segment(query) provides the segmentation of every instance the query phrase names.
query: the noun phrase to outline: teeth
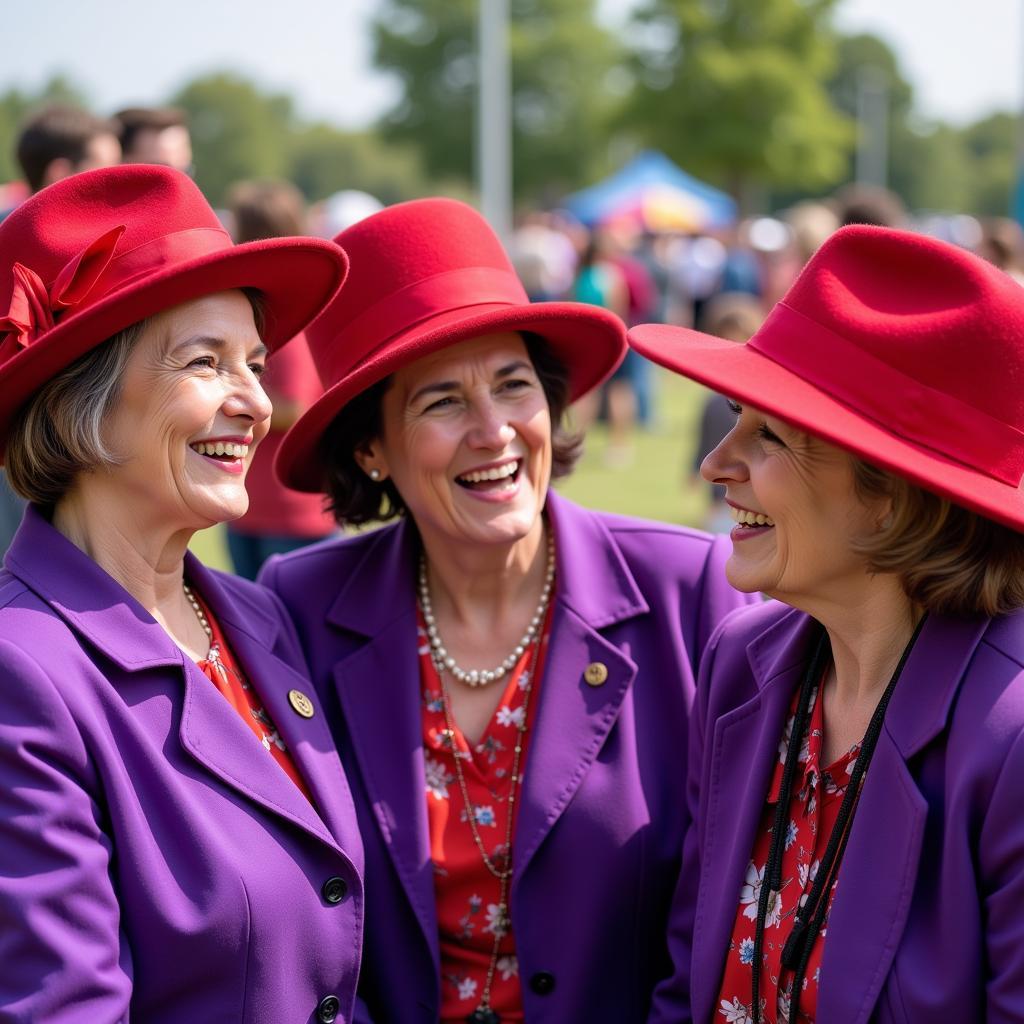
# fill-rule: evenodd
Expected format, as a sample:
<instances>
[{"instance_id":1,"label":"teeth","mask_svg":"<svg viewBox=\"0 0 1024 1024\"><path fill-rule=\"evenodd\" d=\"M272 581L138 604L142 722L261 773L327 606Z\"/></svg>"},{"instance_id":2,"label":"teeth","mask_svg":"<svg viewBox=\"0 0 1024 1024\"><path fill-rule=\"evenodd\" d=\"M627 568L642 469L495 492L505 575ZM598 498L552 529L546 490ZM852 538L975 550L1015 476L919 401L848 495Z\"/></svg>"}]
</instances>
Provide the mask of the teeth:
<instances>
[{"instance_id":1,"label":"teeth","mask_svg":"<svg viewBox=\"0 0 1024 1024\"><path fill-rule=\"evenodd\" d=\"M489 481L494 481L511 477L515 473L519 466L519 462L515 461L504 465L486 470L467 473L460 476L459 479L467 482L474 483Z\"/></svg>"},{"instance_id":2,"label":"teeth","mask_svg":"<svg viewBox=\"0 0 1024 1024\"><path fill-rule=\"evenodd\" d=\"M246 458L250 449L248 445L219 441L214 443L199 442L191 446L198 454L212 456L227 456L235 458Z\"/></svg>"},{"instance_id":3,"label":"teeth","mask_svg":"<svg viewBox=\"0 0 1024 1024\"><path fill-rule=\"evenodd\" d=\"M765 515L746 510L740 509L730 506L731 515L734 520L741 525L748 526L775 526L774 521L769 517Z\"/></svg>"}]
</instances>

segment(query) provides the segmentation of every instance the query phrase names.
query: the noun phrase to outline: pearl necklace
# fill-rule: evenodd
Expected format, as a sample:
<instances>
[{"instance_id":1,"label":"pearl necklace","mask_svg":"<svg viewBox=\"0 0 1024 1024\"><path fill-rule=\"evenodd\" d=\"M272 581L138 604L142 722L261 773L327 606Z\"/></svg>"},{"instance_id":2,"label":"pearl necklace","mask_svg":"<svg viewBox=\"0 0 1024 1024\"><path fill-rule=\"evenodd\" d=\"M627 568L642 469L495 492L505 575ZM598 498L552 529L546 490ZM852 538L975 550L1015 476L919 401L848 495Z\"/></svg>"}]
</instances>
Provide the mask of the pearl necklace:
<instances>
[{"instance_id":1,"label":"pearl necklace","mask_svg":"<svg viewBox=\"0 0 1024 1024\"><path fill-rule=\"evenodd\" d=\"M439 633L430 598L425 554L420 556L418 584L419 597L431 649L431 657L439 672L447 671L458 681L472 687L483 686L502 678L513 669L525 651L535 640L544 620L551 594L555 572L555 554L553 537L549 532L547 565L544 584L539 603L526 631L513 650L496 668L488 670L463 670L449 653Z\"/></svg>"}]
</instances>

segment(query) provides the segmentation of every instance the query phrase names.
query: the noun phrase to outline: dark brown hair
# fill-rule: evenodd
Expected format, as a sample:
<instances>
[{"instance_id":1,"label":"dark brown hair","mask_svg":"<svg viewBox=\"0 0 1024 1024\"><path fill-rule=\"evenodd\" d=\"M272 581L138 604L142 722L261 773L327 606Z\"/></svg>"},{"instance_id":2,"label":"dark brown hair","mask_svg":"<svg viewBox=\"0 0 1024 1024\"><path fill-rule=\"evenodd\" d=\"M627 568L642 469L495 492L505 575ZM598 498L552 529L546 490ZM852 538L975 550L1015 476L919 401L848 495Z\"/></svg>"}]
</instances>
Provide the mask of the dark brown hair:
<instances>
[{"instance_id":1,"label":"dark brown hair","mask_svg":"<svg viewBox=\"0 0 1024 1024\"><path fill-rule=\"evenodd\" d=\"M300 191L291 183L283 181L245 181L238 183L231 188L228 195L228 206L234 219L234 240L238 243L288 236L302 235L305 231L306 215L305 201Z\"/></svg>"},{"instance_id":2,"label":"dark brown hair","mask_svg":"<svg viewBox=\"0 0 1024 1024\"><path fill-rule=\"evenodd\" d=\"M908 598L926 610L960 616L996 616L1024 606L1024 535L921 488L893 474L853 458L855 492L864 500L889 498L892 512L878 532L855 545L858 553L865 557L871 571L897 575Z\"/></svg>"},{"instance_id":3,"label":"dark brown hair","mask_svg":"<svg viewBox=\"0 0 1024 1024\"><path fill-rule=\"evenodd\" d=\"M80 164L86 155L86 147L95 137L107 134L116 135L117 125L97 117L86 110L72 105L54 104L41 109L24 122L17 141L16 156L26 181L33 192L39 191L46 183L46 170L54 160L67 159L73 168Z\"/></svg>"},{"instance_id":4,"label":"dark brown hair","mask_svg":"<svg viewBox=\"0 0 1024 1024\"><path fill-rule=\"evenodd\" d=\"M373 521L386 521L405 513L405 503L391 480L373 482L356 462L355 454L380 437L382 430L382 400L391 385L391 377L387 377L370 386L346 404L325 431L319 445L320 457L325 467L324 478L329 507L338 522L357 525ZM582 451L582 437L568 430L564 422L569 403L569 379L567 369L540 336L529 332L521 332L526 348L547 400L552 424L552 479L563 478L571 472Z\"/></svg>"},{"instance_id":5,"label":"dark brown hair","mask_svg":"<svg viewBox=\"0 0 1024 1024\"><path fill-rule=\"evenodd\" d=\"M171 127L188 127L187 115L184 110L174 107L149 108L145 107L124 108L117 112L114 117L123 151L126 156L130 155L138 135L146 131L162 131Z\"/></svg>"}]
</instances>

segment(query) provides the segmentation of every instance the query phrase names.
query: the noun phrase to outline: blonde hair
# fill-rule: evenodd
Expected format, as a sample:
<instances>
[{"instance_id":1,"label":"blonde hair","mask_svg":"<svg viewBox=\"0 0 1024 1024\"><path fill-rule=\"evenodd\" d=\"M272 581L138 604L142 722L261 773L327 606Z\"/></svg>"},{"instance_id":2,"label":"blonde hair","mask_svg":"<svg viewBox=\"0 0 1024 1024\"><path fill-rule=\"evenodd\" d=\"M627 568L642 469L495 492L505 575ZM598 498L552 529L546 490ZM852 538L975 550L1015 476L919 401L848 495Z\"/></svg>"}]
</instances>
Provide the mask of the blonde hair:
<instances>
[{"instance_id":1,"label":"blonde hair","mask_svg":"<svg viewBox=\"0 0 1024 1024\"><path fill-rule=\"evenodd\" d=\"M996 616L1024 606L1024 535L921 488L900 477L853 458L854 483L857 494L865 501L888 497L892 512L877 532L855 544L855 550L865 558L871 571L897 575L908 597L926 610L960 616Z\"/></svg>"}]
</instances>

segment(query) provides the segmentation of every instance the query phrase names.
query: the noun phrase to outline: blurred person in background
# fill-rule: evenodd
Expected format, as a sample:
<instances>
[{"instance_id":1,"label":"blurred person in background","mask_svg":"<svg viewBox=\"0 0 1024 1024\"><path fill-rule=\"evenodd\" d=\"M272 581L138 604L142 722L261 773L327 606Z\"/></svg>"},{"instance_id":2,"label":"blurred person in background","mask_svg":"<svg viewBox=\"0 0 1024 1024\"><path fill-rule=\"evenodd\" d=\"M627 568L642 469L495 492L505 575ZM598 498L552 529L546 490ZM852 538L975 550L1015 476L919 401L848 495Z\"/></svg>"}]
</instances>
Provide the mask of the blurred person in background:
<instances>
[{"instance_id":1,"label":"blurred person in background","mask_svg":"<svg viewBox=\"0 0 1024 1024\"><path fill-rule=\"evenodd\" d=\"M276 461L287 484L327 492L340 522L396 522L269 561L260 577L290 608L344 759L363 827L368 913L360 988L372 1018L380 1024L525 1021L642 1023L655 985L669 970L667 920L686 824L683 788L688 710L697 658L716 621L747 599L726 585L719 557L729 542L691 530L590 511L559 497L550 484L572 470L580 442L562 423L566 406L609 375L623 355L623 323L597 304L530 303L494 231L474 209L453 200L427 199L389 207L338 236L353 262L345 293L307 333L328 390L287 435Z\"/></svg>"},{"instance_id":2,"label":"blurred person in background","mask_svg":"<svg viewBox=\"0 0 1024 1024\"><path fill-rule=\"evenodd\" d=\"M716 391L707 394L701 410L697 440L688 476L689 487L709 487L709 501L704 520L704 528L715 535L729 533L734 525L730 507L726 503L724 486L712 483L708 486L702 479L700 469L704 459L732 429L735 419L729 399ZM764 320L764 308L758 299L746 293L721 293L704 305L700 329L706 334L738 343L746 342L760 327Z\"/></svg>"},{"instance_id":3,"label":"blurred person in background","mask_svg":"<svg viewBox=\"0 0 1024 1024\"><path fill-rule=\"evenodd\" d=\"M658 282L641 253L644 246L643 233L634 223L609 224L609 255L621 274L626 287L627 301L625 320L627 327L643 322L661 322L661 294ZM633 428L637 425L648 427L653 417L652 367L646 359L630 349L606 387L609 424L612 420L611 405L616 399L623 406L618 414L624 418L632 416L632 424L627 422L618 428L624 438L616 444L624 451L622 462L632 461L627 456ZM620 388L628 388L629 397L613 398L613 392Z\"/></svg>"},{"instance_id":4,"label":"blurred person in background","mask_svg":"<svg viewBox=\"0 0 1024 1024\"><path fill-rule=\"evenodd\" d=\"M252 459L246 484L250 499L248 512L227 525L227 545L236 574L254 580L264 561L273 554L283 554L328 536L335 531L335 519L325 508L322 496L291 490L278 482L272 464L285 433L322 393L322 387L304 335L299 335L268 358L262 384L273 406L269 432ZM228 199L236 243L305 234L306 225L305 201L296 187L284 181L242 182L231 188Z\"/></svg>"},{"instance_id":5,"label":"blurred person in background","mask_svg":"<svg viewBox=\"0 0 1024 1024\"><path fill-rule=\"evenodd\" d=\"M532 301L554 301L564 298L572 287L577 260L575 249L570 238L553 224L553 218L544 211L531 211L520 212L517 225L509 242L509 255L515 269Z\"/></svg>"},{"instance_id":6,"label":"blurred person in background","mask_svg":"<svg viewBox=\"0 0 1024 1024\"><path fill-rule=\"evenodd\" d=\"M839 188L832 197L831 203L834 207L839 226L859 224L863 225L898 228L905 228L908 223L908 215L902 199L894 192L881 186L858 183L850 183Z\"/></svg>"},{"instance_id":7,"label":"blurred person in background","mask_svg":"<svg viewBox=\"0 0 1024 1024\"><path fill-rule=\"evenodd\" d=\"M1017 222L1005 217L990 217L980 221L981 235L974 249L978 255L1007 273L1019 283L1024 284L1024 231Z\"/></svg>"},{"instance_id":8,"label":"blurred person in background","mask_svg":"<svg viewBox=\"0 0 1024 1024\"><path fill-rule=\"evenodd\" d=\"M591 230L580 256L571 293L572 301L599 306L609 310L623 321L629 316L630 287L618 259L618 246L608 231L599 226ZM611 469L630 465L633 457L632 436L636 421L636 395L626 374L608 382L603 394L608 423L608 443L605 454L606 463ZM575 408L576 423L583 432L596 420L601 411L602 392L595 391L579 399Z\"/></svg>"},{"instance_id":9,"label":"blurred person in background","mask_svg":"<svg viewBox=\"0 0 1024 1024\"><path fill-rule=\"evenodd\" d=\"M362 929L361 844L340 761L311 688L293 627L279 601L253 583L206 569L187 549L194 534L245 512L247 463L269 426L270 404L259 382L266 354L304 328L341 286L347 263L339 248L321 239L278 239L235 246L190 178L168 168L139 165L83 172L51 185L24 203L0 227L0 445L12 484L30 503L0 573L0 671L4 688L0 748L0 1019L55 1024L143 1021L153 1024L242 1020L274 1024L351 1019Z\"/></svg>"},{"instance_id":10,"label":"blurred person in background","mask_svg":"<svg viewBox=\"0 0 1024 1024\"><path fill-rule=\"evenodd\" d=\"M31 194L80 171L117 165L121 158L121 149L113 124L75 106L52 104L31 115L21 126L16 146L16 157ZM25 507L25 501L11 489L4 470L0 468L0 556L6 551L20 523ZM0 215L0 223L9 214L9 210Z\"/></svg>"},{"instance_id":11,"label":"blurred person in background","mask_svg":"<svg viewBox=\"0 0 1024 1024\"><path fill-rule=\"evenodd\" d=\"M76 106L52 104L31 115L21 126L16 146L17 161L32 193L80 171L117 165L121 160L122 153L116 132L116 125Z\"/></svg>"},{"instance_id":12,"label":"blurred person in background","mask_svg":"<svg viewBox=\"0 0 1024 1024\"><path fill-rule=\"evenodd\" d=\"M783 222L787 224L791 232L794 257L801 269L827 239L840 225L835 209L827 203L814 200L807 200L796 203L781 214Z\"/></svg>"},{"instance_id":13,"label":"blurred person in background","mask_svg":"<svg viewBox=\"0 0 1024 1024\"><path fill-rule=\"evenodd\" d=\"M144 163L168 166L191 175L193 171L193 153L186 112L176 107L151 108L143 107L133 107L120 110L113 117L119 128L119 137L125 163Z\"/></svg>"},{"instance_id":14,"label":"blurred person in background","mask_svg":"<svg viewBox=\"0 0 1024 1024\"><path fill-rule=\"evenodd\" d=\"M819 249L793 287L746 345L651 324L629 335L651 358L734 399L735 425L702 466L706 479L725 485L735 521L726 575L737 588L775 598L725 619L703 656L692 720L689 791L692 820L677 899L676 978L658 991L649 1024L752 1022L916 1024L937 1021L1013 1024L1024 1020L1024 440L1024 292L1005 275L963 248L910 232L860 225L841 228Z\"/></svg>"}]
</instances>

